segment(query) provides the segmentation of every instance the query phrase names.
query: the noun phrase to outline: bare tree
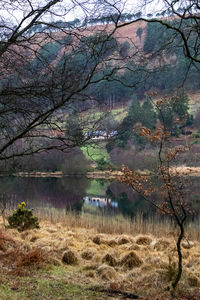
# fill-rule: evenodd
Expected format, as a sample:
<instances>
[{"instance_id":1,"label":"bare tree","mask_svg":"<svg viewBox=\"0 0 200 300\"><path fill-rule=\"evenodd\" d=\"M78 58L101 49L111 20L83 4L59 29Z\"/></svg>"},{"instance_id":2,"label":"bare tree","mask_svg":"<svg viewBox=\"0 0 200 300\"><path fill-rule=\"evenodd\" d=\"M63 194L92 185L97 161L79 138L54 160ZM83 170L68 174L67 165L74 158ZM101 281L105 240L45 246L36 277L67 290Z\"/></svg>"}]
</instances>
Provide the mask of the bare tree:
<instances>
[{"instance_id":1,"label":"bare tree","mask_svg":"<svg viewBox=\"0 0 200 300\"><path fill-rule=\"evenodd\" d=\"M151 142L157 144L158 148L157 157L158 155L158 163L154 173L150 175L143 175L136 171L125 167L123 169L123 174L121 178L121 181L132 188L136 192L141 195L144 200L152 204L157 209L158 213L170 216L174 222L175 225L178 229L178 237L176 243L176 247L178 259L178 264L176 273L169 286L169 290L173 296L176 287L181 278L182 272L182 254L181 243L185 234L185 227L186 221L190 213L192 213L191 203L187 191L189 180L187 174L182 171L178 171L174 165L177 158L180 154L188 150L185 146L180 146L173 148L170 144L170 133L164 129L164 117L159 126L154 130L144 127L139 127L139 135L147 139ZM160 114L162 114L162 107L168 99L166 97L156 102L156 106Z\"/></svg>"},{"instance_id":2,"label":"bare tree","mask_svg":"<svg viewBox=\"0 0 200 300\"><path fill-rule=\"evenodd\" d=\"M3 160L36 153L42 150L49 150L55 148L62 150L76 146L73 139L63 134L62 120L65 113L87 101L92 100L88 92L88 87L95 84L116 72L117 68L111 68L109 72L104 73L104 68L115 61L115 57L111 55L117 48L117 41L112 37L115 31L116 25L108 32L104 26L100 28L88 27L88 21L92 15L102 15L104 10L117 9L116 5L109 5L107 1L95 6L93 1L77 1L69 0L65 1L55 0L50 1L24 0L3 0L0 4L1 15L0 22L0 64L1 68L0 87L0 159ZM80 19L69 21L73 16L79 15ZM55 132L50 134L50 130ZM101 75L98 74L101 69Z\"/></svg>"}]
</instances>

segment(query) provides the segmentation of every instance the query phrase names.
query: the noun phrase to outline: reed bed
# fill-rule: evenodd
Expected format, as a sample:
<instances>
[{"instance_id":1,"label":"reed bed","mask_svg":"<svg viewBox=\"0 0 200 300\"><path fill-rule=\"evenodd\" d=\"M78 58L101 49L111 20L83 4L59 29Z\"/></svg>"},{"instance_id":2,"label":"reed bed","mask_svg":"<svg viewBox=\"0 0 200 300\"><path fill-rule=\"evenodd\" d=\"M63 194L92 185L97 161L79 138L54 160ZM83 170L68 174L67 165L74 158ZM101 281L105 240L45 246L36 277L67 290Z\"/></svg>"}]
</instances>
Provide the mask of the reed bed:
<instances>
[{"instance_id":1,"label":"reed bed","mask_svg":"<svg viewBox=\"0 0 200 300\"><path fill-rule=\"evenodd\" d=\"M158 215L151 217L144 218L142 214L138 214L133 218L126 217L121 214L113 215L103 214L105 213L97 214L93 214L83 211L78 213L71 211L67 211L63 209L48 208L44 208L37 211L35 211L40 221L47 221L53 224L61 223L64 226L70 229L75 228L79 228L92 229L95 233L116 234L132 234L136 235L141 234L151 234L157 238L170 236L176 238L177 233L175 224L168 218L162 218ZM200 241L200 233L198 229L200 225L200 219L190 222L186 226L186 238L194 240Z\"/></svg>"}]
</instances>

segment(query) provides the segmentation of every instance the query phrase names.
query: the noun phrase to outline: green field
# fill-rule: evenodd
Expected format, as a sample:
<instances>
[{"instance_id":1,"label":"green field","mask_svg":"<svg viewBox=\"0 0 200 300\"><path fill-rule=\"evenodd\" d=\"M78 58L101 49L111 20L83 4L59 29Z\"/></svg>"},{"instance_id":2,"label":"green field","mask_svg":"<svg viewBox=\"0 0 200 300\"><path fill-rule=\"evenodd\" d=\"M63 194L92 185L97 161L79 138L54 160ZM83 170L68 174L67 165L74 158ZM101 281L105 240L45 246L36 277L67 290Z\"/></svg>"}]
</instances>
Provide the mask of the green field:
<instances>
[{"instance_id":1,"label":"green field","mask_svg":"<svg viewBox=\"0 0 200 300\"><path fill-rule=\"evenodd\" d=\"M105 161L108 162L110 161L109 156L105 147L106 145L106 143L104 142L99 142L97 143L92 143L85 146L81 147L81 149L86 157L86 158L95 162L99 160L100 159L104 158Z\"/></svg>"},{"instance_id":2,"label":"green field","mask_svg":"<svg viewBox=\"0 0 200 300\"><path fill-rule=\"evenodd\" d=\"M104 180L93 180L95 179L91 180L90 185L86 192L88 192L86 193L90 195L93 196L91 195L105 196L108 185L108 182Z\"/></svg>"},{"instance_id":3,"label":"green field","mask_svg":"<svg viewBox=\"0 0 200 300\"><path fill-rule=\"evenodd\" d=\"M112 110L112 114L115 120L119 122L121 122L124 118L126 115L128 110L128 106L124 108L120 108L114 109Z\"/></svg>"},{"instance_id":4,"label":"green field","mask_svg":"<svg viewBox=\"0 0 200 300\"><path fill-rule=\"evenodd\" d=\"M39 270L33 267L32 272L29 267L20 272L25 274L19 276L18 274L14 275L0 274L1 285L0 288L0 299L11 300L28 300L26 299L35 300L56 300L54 299L63 300L74 300L85 299L90 300L99 299L103 300L107 299L105 295L94 291L90 290L91 286L90 284L84 284L83 279L84 275L84 271L78 267L64 266L53 266L49 265Z\"/></svg>"},{"instance_id":5,"label":"green field","mask_svg":"<svg viewBox=\"0 0 200 300\"><path fill-rule=\"evenodd\" d=\"M189 113L192 114L195 118L195 116L197 113L197 112L200 108L200 101L198 102L192 102L192 100L189 104Z\"/></svg>"}]
</instances>

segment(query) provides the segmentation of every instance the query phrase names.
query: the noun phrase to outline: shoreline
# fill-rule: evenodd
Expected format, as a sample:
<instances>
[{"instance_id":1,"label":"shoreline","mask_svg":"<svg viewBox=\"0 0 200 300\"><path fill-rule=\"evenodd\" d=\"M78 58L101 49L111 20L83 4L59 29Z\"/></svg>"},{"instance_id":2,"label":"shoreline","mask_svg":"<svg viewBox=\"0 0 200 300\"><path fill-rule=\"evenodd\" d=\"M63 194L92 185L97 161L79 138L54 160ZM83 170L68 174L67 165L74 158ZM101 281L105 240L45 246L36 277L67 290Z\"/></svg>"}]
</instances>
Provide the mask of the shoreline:
<instances>
[{"instance_id":1,"label":"shoreline","mask_svg":"<svg viewBox=\"0 0 200 300\"><path fill-rule=\"evenodd\" d=\"M122 172L120 171L96 171L88 172L85 174L63 174L63 172L61 171L58 171L54 172L18 172L11 174L0 174L1 177L6 176L22 177L43 178L54 178L73 177L86 177L90 179L115 179L122 175Z\"/></svg>"},{"instance_id":2,"label":"shoreline","mask_svg":"<svg viewBox=\"0 0 200 300\"><path fill-rule=\"evenodd\" d=\"M11 174L0 174L1 177L7 177L11 176L18 177L22 177L43 178L53 178L74 177L81 177L83 176L88 178L89 179L110 179L108 180L116 179L123 175L124 174L120 171L100 170L92 171L91 171L84 174L65 174L64 175L62 171L50 172L41 172L37 171L31 172L18 172ZM198 177L200 176L200 167L189 167L182 165L184 166L178 166L175 168L171 168L173 173L177 172L181 175L185 176ZM147 175L151 172L147 170L142 171L138 169L138 172L144 175Z\"/></svg>"}]
</instances>

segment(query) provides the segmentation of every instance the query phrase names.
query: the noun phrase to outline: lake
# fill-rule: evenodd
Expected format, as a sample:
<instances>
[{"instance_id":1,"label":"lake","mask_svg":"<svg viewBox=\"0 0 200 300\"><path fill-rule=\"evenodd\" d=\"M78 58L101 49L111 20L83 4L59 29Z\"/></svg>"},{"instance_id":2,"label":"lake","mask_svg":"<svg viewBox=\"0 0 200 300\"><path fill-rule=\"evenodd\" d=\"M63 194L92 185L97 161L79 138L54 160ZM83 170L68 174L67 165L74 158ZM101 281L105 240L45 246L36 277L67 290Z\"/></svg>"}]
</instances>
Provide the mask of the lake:
<instances>
[{"instance_id":1,"label":"lake","mask_svg":"<svg viewBox=\"0 0 200 300\"><path fill-rule=\"evenodd\" d=\"M30 208L54 207L56 209L61 209L79 211L91 211L94 213L116 214L121 213L125 216L133 217L138 214L142 214L144 218L155 215L155 210L152 206L129 188L121 183L116 181L111 181L99 179L88 179L85 177L74 177L52 178L32 178L28 177L24 178L20 177L1 177L0 182L0 186L1 194L8 194L8 201L14 209L20 201L25 201ZM199 214L200 199L199 184L199 179L195 178L193 180L192 191L191 195L197 214Z\"/></svg>"}]
</instances>

